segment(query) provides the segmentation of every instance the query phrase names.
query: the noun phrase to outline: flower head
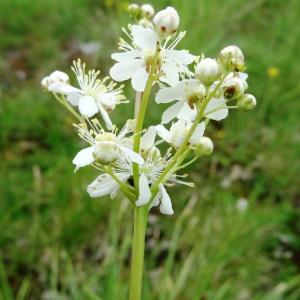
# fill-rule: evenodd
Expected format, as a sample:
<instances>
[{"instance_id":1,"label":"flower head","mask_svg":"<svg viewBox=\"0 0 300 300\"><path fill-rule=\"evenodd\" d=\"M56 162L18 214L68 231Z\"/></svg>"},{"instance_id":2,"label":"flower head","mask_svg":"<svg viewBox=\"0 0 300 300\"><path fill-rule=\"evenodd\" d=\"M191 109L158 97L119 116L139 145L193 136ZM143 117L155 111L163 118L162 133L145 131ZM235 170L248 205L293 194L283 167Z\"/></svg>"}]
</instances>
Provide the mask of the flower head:
<instances>
[{"instance_id":1,"label":"flower head","mask_svg":"<svg viewBox=\"0 0 300 300\"><path fill-rule=\"evenodd\" d=\"M97 119L89 121L90 129L85 125L81 125L77 126L79 136L84 140L90 144L90 146L78 152L78 153L73 160L73 164L76 166L76 170L85 166L94 164L105 165L110 164L117 160L121 156L125 156L131 161L140 164L144 162L143 158L132 150L132 136L128 135L133 132L134 125L134 121L128 121L121 131L117 135L115 130L111 132L106 132L101 126Z\"/></svg>"},{"instance_id":2,"label":"flower head","mask_svg":"<svg viewBox=\"0 0 300 300\"><path fill-rule=\"evenodd\" d=\"M90 118L99 112L101 115L108 129L112 129L113 125L107 112L114 110L117 104L123 103L125 98L123 95L122 86L117 88L115 83L111 81L106 76L103 80L98 79L99 71L92 70L86 71L85 64L78 60L73 63L72 69L76 76L76 78L80 88L74 87L67 82L69 81L54 81L48 86L48 90L52 92L65 95L67 99L72 105L77 106L82 116Z\"/></svg>"},{"instance_id":3,"label":"flower head","mask_svg":"<svg viewBox=\"0 0 300 300\"><path fill-rule=\"evenodd\" d=\"M178 148L182 143L187 133L192 125L192 124L193 123L182 120L178 120L178 121L172 124L170 128L170 130L168 130L162 125L158 125L156 126L157 134L166 142L172 145L176 148ZM190 139L189 144L192 146L197 145L199 142L204 133L205 127L205 126L204 122L199 123L197 127L194 132Z\"/></svg>"},{"instance_id":4,"label":"flower head","mask_svg":"<svg viewBox=\"0 0 300 300\"><path fill-rule=\"evenodd\" d=\"M119 47L123 52L112 54L111 58L118 62L110 69L110 76L117 81L124 81L130 79L133 87L136 91L142 92L145 88L151 66L160 42L160 39L157 33L151 28L146 28L140 25L132 25L130 28L130 32L124 31L131 41L131 44L122 39L120 41ZM162 74L159 79L161 81L166 82L172 85L178 83L180 75L189 73L187 66L195 60L195 56L191 55L185 50L176 50L174 49L181 39L184 37L185 33L180 33L174 41L170 43L170 40L159 46L159 56L157 62L158 73Z\"/></svg>"},{"instance_id":5,"label":"flower head","mask_svg":"<svg viewBox=\"0 0 300 300\"><path fill-rule=\"evenodd\" d=\"M197 80L192 79L190 80L186 80L179 82L179 84L173 87L168 87L160 89L157 94L155 99L157 103L167 103L176 101L176 103L172 105L163 113L162 118L162 123L164 124L168 123L175 118L187 121L193 121L197 113L196 101L201 101L205 96L205 89L202 83ZM219 121L227 117L228 113L228 109L226 107L226 103L225 98L221 97L219 98L214 98L210 100L205 110L206 117L210 119ZM216 109L219 107L221 109Z\"/></svg>"}]
</instances>

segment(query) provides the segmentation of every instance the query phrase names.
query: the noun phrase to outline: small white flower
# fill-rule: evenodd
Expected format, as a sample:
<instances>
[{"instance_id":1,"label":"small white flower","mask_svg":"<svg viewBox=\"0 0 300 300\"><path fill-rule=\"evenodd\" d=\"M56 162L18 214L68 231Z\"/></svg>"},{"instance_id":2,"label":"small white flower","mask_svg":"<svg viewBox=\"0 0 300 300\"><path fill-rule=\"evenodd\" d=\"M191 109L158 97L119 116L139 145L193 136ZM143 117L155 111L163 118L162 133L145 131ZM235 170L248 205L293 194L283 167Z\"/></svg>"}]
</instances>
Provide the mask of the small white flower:
<instances>
[{"instance_id":1,"label":"small white flower","mask_svg":"<svg viewBox=\"0 0 300 300\"><path fill-rule=\"evenodd\" d=\"M209 58L205 58L198 63L195 68L195 77L203 83L203 84L208 85L212 84L213 82L217 80L221 73L220 68L216 60Z\"/></svg>"},{"instance_id":2,"label":"small white flower","mask_svg":"<svg viewBox=\"0 0 300 300\"><path fill-rule=\"evenodd\" d=\"M142 16L147 19L151 19L154 16L155 12L155 11L152 5L150 4L145 4L141 6L141 8Z\"/></svg>"},{"instance_id":3,"label":"small white flower","mask_svg":"<svg viewBox=\"0 0 300 300\"><path fill-rule=\"evenodd\" d=\"M97 120L93 120L89 122L92 129L89 130L86 126L78 126L79 134L80 137L91 145L91 146L79 151L73 160L73 164L76 166L76 170L82 167L96 163L104 164L109 164L115 161L121 156L125 156L131 161L140 164L144 162L143 158L132 150L132 136L127 135L132 132L134 127L134 123L132 121L128 121L124 127L117 136L114 130L113 132L105 132Z\"/></svg>"},{"instance_id":4,"label":"small white flower","mask_svg":"<svg viewBox=\"0 0 300 300\"><path fill-rule=\"evenodd\" d=\"M155 16L153 20L156 29L161 35L166 36L174 34L177 30L180 22L180 19L178 14L176 10L172 7L167 7L167 8L158 12Z\"/></svg>"},{"instance_id":5,"label":"small white flower","mask_svg":"<svg viewBox=\"0 0 300 300\"><path fill-rule=\"evenodd\" d=\"M57 70L53 72L48 76L43 78L41 82L41 84L44 88L48 90L49 86L55 83L62 83L67 84L69 81L69 76L65 73Z\"/></svg>"},{"instance_id":6,"label":"small white flower","mask_svg":"<svg viewBox=\"0 0 300 300\"><path fill-rule=\"evenodd\" d=\"M176 103L172 105L163 113L162 120L162 124L168 123L175 118L181 119L187 121L193 121L197 113L195 102L201 100L205 95L205 89L203 85L197 80L192 79L182 81L174 87L168 87L160 89L157 94L155 99L157 103L167 103L171 102L176 101ZM211 99L208 104L205 110L206 118L214 120L219 121L227 117L228 113L228 108L227 108L225 99L221 97L220 99L215 98Z\"/></svg>"},{"instance_id":7,"label":"small white flower","mask_svg":"<svg viewBox=\"0 0 300 300\"><path fill-rule=\"evenodd\" d=\"M245 94L245 95L238 99L237 104L240 108L244 109L249 110L253 109L256 105L257 102L255 97L253 95L249 94Z\"/></svg>"},{"instance_id":8,"label":"small white flower","mask_svg":"<svg viewBox=\"0 0 300 300\"><path fill-rule=\"evenodd\" d=\"M108 129L111 130L113 126L108 113L112 110L125 99L122 93L122 87L116 88L116 83L114 83L107 77L102 80L98 79L99 71L91 70L86 73L84 62L83 65L79 59L73 65L72 69L76 76L80 89L76 88L65 82L54 82L48 86L49 91L65 95L67 99L72 105L77 106L82 115L89 118L100 112L101 115Z\"/></svg>"},{"instance_id":9,"label":"small white flower","mask_svg":"<svg viewBox=\"0 0 300 300\"><path fill-rule=\"evenodd\" d=\"M131 78L131 82L134 89L139 92L143 92L148 78L148 74L155 54L156 53L157 43L159 43L159 38L157 34L153 29L144 27L140 25L132 25L130 28L130 34L123 30L132 41L131 45L121 38L120 42L120 48L123 52L112 54L111 58L118 62L110 69L110 75L114 80L119 82L127 80ZM179 41L184 37L185 33L180 33L176 39L169 45L167 40L161 47L159 58L158 65L163 74L160 78L160 80L172 85L178 83L179 79L179 74L189 73L187 66L195 60L195 56L191 55L185 50L174 50Z\"/></svg>"},{"instance_id":10,"label":"small white flower","mask_svg":"<svg viewBox=\"0 0 300 300\"><path fill-rule=\"evenodd\" d=\"M177 148L181 145L185 137L185 136L192 125L192 123L184 121L185 120L178 120L178 121L172 124L170 128L170 130L168 130L162 125L157 125L156 127L157 133L163 140ZM202 123L198 124L189 142L191 146L198 144L200 140L204 133L205 127L205 122L200 122Z\"/></svg>"},{"instance_id":11,"label":"small white flower","mask_svg":"<svg viewBox=\"0 0 300 300\"><path fill-rule=\"evenodd\" d=\"M230 71L242 71L244 68L244 56L240 48L234 45L230 46L228 46L223 49L220 53L218 59L218 61L225 70Z\"/></svg>"}]
</instances>

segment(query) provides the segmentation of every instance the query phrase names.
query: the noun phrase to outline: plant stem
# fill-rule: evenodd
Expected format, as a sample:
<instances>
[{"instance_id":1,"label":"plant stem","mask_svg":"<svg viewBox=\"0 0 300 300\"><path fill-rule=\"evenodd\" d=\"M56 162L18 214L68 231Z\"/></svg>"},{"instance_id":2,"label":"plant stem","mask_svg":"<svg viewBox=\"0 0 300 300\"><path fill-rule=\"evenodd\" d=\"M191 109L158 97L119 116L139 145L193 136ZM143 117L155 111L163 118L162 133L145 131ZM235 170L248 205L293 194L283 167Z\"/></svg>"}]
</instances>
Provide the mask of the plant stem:
<instances>
[{"instance_id":1,"label":"plant stem","mask_svg":"<svg viewBox=\"0 0 300 300\"><path fill-rule=\"evenodd\" d=\"M129 300L141 300L142 290L143 272L144 258L145 238L147 223L148 213L148 209L146 205L141 207L136 207L134 213L134 225L133 238L132 249L131 268L130 285L129 296Z\"/></svg>"},{"instance_id":2,"label":"plant stem","mask_svg":"<svg viewBox=\"0 0 300 300\"><path fill-rule=\"evenodd\" d=\"M137 115L137 118L135 130L134 134L133 149L136 153L139 153L140 148L141 132L143 128L143 124L148 104L149 98L151 91L153 83L155 80L154 72L155 73L158 60L160 51L160 49L158 45L157 48L150 70L146 84L145 89L142 95L141 102L140 100L139 107L137 104L136 107L140 110L134 114ZM134 186L138 195L139 168L139 165L135 163L133 165L133 172Z\"/></svg>"}]
</instances>

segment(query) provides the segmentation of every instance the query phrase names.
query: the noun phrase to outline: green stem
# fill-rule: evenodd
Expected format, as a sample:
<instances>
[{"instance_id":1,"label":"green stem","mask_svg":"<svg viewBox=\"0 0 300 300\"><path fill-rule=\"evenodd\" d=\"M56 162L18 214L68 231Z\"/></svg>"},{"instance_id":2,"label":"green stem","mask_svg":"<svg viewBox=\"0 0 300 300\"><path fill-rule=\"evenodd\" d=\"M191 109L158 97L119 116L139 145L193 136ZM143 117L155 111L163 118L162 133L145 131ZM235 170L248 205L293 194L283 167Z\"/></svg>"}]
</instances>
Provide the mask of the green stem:
<instances>
[{"instance_id":1,"label":"green stem","mask_svg":"<svg viewBox=\"0 0 300 300\"><path fill-rule=\"evenodd\" d=\"M83 119L82 118L68 103L65 97L60 98L56 93L53 93L54 96L60 103L62 105L77 119L78 119L79 122L82 122Z\"/></svg>"},{"instance_id":2,"label":"green stem","mask_svg":"<svg viewBox=\"0 0 300 300\"><path fill-rule=\"evenodd\" d=\"M147 223L148 213L148 209L145 205L141 207L136 207L134 213L134 227L132 247L131 269L130 284L129 296L129 300L140 300L142 295L143 268L144 262L144 258L145 238Z\"/></svg>"},{"instance_id":3,"label":"green stem","mask_svg":"<svg viewBox=\"0 0 300 300\"><path fill-rule=\"evenodd\" d=\"M139 153L140 149L141 132L143 128L143 125L146 112L148 106L149 98L153 84L155 80L155 78L154 74L156 70L156 66L158 61L160 50L159 46L157 46L157 49L154 57L151 66L146 85L141 100L139 110L140 111L136 112L137 118L135 130L134 134L133 149L135 152ZM139 169L139 165L135 163L133 165L133 172L134 186L138 194Z\"/></svg>"}]
</instances>

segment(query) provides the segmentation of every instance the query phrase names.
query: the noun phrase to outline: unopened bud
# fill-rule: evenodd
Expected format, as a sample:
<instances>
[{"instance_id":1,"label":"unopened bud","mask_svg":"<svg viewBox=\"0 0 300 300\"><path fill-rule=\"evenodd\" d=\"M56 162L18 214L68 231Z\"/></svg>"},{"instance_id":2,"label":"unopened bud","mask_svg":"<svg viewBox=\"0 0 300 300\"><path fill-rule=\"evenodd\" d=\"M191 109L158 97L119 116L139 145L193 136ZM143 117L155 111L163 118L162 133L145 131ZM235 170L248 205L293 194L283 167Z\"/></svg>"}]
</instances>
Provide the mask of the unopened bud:
<instances>
[{"instance_id":1,"label":"unopened bud","mask_svg":"<svg viewBox=\"0 0 300 300\"><path fill-rule=\"evenodd\" d=\"M138 4L132 3L128 5L127 10L129 14L135 17L138 17L141 13L141 9Z\"/></svg>"},{"instance_id":2,"label":"unopened bud","mask_svg":"<svg viewBox=\"0 0 300 300\"><path fill-rule=\"evenodd\" d=\"M158 12L154 17L153 22L156 28L156 29L160 34L164 36L168 36L173 34L177 31L180 21L179 15L178 14L176 10L172 7L167 7L167 8L163 10Z\"/></svg>"},{"instance_id":3,"label":"unopened bud","mask_svg":"<svg viewBox=\"0 0 300 300\"><path fill-rule=\"evenodd\" d=\"M227 71L241 71L245 68L244 61L244 56L242 52L239 47L235 46L230 46L226 47L221 51L219 55L218 60L222 67Z\"/></svg>"},{"instance_id":4,"label":"unopened bud","mask_svg":"<svg viewBox=\"0 0 300 300\"><path fill-rule=\"evenodd\" d=\"M195 75L197 79L203 82L203 84L208 85L212 84L215 80L217 80L220 75L220 68L217 62L213 59L209 58L205 58L198 63L195 68Z\"/></svg>"},{"instance_id":5,"label":"unopened bud","mask_svg":"<svg viewBox=\"0 0 300 300\"><path fill-rule=\"evenodd\" d=\"M210 155L213 151L214 146L212 140L210 138L206 137L201 137L197 143L195 150L195 152L197 156L206 155Z\"/></svg>"},{"instance_id":6,"label":"unopened bud","mask_svg":"<svg viewBox=\"0 0 300 300\"><path fill-rule=\"evenodd\" d=\"M237 102L238 107L244 109L249 110L253 109L256 105L257 102L255 97L253 95L249 94L246 94L239 98Z\"/></svg>"},{"instance_id":7,"label":"unopened bud","mask_svg":"<svg viewBox=\"0 0 300 300\"><path fill-rule=\"evenodd\" d=\"M54 83L68 83L69 81L69 77L66 73L59 71L54 71L48 76L42 79L41 84L45 89L48 89L49 86Z\"/></svg>"},{"instance_id":8,"label":"unopened bud","mask_svg":"<svg viewBox=\"0 0 300 300\"><path fill-rule=\"evenodd\" d=\"M152 5L148 4L145 4L141 6L141 12L143 17L147 19L151 19L154 16L155 12L155 11Z\"/></svg>"}]
</instances>

